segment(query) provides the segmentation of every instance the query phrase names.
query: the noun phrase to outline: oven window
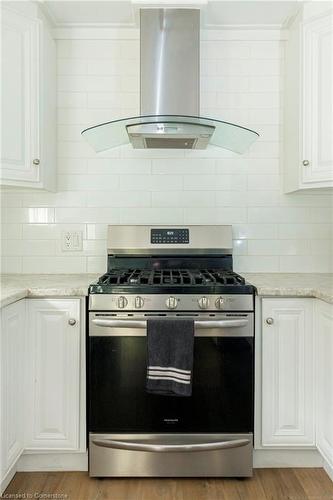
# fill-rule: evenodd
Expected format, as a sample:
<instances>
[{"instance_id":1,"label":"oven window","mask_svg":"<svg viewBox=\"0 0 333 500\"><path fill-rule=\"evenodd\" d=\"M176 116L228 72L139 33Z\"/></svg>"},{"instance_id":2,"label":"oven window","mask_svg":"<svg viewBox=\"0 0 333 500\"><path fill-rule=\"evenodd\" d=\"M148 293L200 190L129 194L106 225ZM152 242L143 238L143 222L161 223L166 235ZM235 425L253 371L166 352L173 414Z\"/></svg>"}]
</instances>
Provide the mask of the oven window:
<instances>
[{"instance_id":1,"label":"oven window","mask_svg":"<svg viewBox=\"0 0 333 500\"><path fill-rule=\"evenodd\" d=\"M174 397L154 395L145 392L146 363L146 337L89 337L88 419L89 431L101 433L122 432L225 432L239 433L253 432L253 338L195 338L194 355L193 388L191 397Z\"/></svg>"}]
</instances>

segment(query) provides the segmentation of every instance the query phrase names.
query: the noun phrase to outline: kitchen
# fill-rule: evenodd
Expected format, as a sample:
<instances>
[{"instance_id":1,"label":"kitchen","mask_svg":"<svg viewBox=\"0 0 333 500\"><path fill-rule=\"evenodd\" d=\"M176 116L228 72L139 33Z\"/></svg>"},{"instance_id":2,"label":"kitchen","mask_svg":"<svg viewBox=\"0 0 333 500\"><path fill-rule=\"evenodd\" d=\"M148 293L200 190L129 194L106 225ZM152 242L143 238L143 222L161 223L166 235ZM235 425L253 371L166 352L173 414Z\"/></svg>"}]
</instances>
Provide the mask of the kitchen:
<instances>
[{"instance_id":1,"label":"kitchen","mask_svg":"<svg viewBox=\"0 0 333 500\"><path fill-rule=\"evenodd\" d=\"M158 496L165 498L282 498L298 494L298 498L332 498L333 458L333 326L332 209L333 205L332 126L332 2L225 1L154 2L132 1L86 1L2 2L2 74L4 98L2 107L1 240L1 322L0 355L1 493L6 494L67 494L67 498L142 498ZM90 396L86 374L91 368L89 354L89 315L119 309L132 314L131 293L149 303L137 274L129 279L118 305L95 306L93 301L110 297L103 283L89 287L102 275L113 270L113 255L131 256L128 250L141 247L157 258L163 247L171 259L219 259L225 272L238 274L250 284L224 285L220 276L202 273L198 278L207 288L190 292L206 300L195 306L195 315L216 314L216 321L245 320L222 316L235 313L217 300L242 288L253 298L250 305L236 307L237 313L255 315L248 320L253 326L254 391L251 460L252 479L237 480L229 478L247 475L210 469L192 474L192 479L163 478L164 457L187 454L121 450L121 454L162 455L162 473L126 471L126 479L95 480L88 462L87 410ZM175 138L184 141L181 147L136 148L130 143L123 124L111 131L96 125L146 114L180 114L204 117L199 124L216 129L207 148L188 150L192 136ZM172 52L169 66L146 52L160 46L146 41L141 12L162 7L166 20L171 8L184 7L174 15L177 22L184 11L200 13L200 27L188 48L176 44L179 55ZM179 86L168 104L170 111L158 111L158 96L175 80L191 70L192 46L198 46L189 83ZM161 273L172 292L166 291L168 302L154 308L164 314L182 301L175 283ZM157 122L159 138L183 123L174 115L171 130ZM218 144L220 121L225 121L222 137L230 142ZM184 110L171 109L175 95ZM145 333L141 319L135 342ZM220 450L189 454L200 458L200 454L226 453ZM146 234L137 238L137 229L146 227ZM156 111L144 110L153 101ZM186 112L187 102L198 109ZM169 248L182 248L174 257ZM200 433L211 432L204 423ZM191 99L192 91L197 94L194 105ZM133 479L137 475L156 479Z\"/></svg>"}]
</instances>

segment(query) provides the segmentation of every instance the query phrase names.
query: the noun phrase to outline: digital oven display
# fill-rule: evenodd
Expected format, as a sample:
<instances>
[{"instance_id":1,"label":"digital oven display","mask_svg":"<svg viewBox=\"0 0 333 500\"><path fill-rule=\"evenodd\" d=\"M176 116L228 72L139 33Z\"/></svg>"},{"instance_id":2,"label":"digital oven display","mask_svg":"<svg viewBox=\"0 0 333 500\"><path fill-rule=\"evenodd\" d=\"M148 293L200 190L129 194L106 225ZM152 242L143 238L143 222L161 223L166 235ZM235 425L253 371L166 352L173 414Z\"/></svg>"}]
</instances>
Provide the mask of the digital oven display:
<instances>
[{"instance_id":1,"label":"digital oven display","mask_svg":"<svg viewBox=\"0 0 333 500\"><path fill-rule=\"evenodd\" d=\"M189 244L189 229L178 228L174 229L170 228L171 229L151 229L151 244Z\"/></svg>"}]
</instances>

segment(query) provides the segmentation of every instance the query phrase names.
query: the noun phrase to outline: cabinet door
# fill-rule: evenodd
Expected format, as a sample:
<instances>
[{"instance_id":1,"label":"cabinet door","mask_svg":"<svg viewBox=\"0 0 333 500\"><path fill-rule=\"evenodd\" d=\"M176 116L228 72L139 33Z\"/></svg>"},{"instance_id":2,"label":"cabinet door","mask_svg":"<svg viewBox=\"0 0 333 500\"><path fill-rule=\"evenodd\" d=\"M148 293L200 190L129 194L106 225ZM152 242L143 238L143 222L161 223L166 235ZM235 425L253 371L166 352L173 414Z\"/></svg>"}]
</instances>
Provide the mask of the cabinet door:
<instances>
[{"instance_id":1,"label":"cabinet door","mask_svg":"<svg viewBox=\"0 0 333 500\"><path fill-rule=\"evenodd\" d=\"M27 390L26 441L26 449L51 450L69 450L78 451L80 444L80 348L81 344L80 325L80 299L46 299L40 300L32 299L27 301L28 321L28 333L29 343L28 347Z\"/></svg>"},{"instance_id":2,"label":"cabinet door","mask_svg":"<svg viewBox=\"0 0 333 500\"><path fill-rule=\"evenodd\" d=\"M1 385L0 389L1 399L1 437L0 441L1 457L1 477L4 481L6 474L15 463L21 454L23 447L23 417L24 413L23 396L23 381L24 377L23 366L25 346L25 301L21 300L2 309L1 314L1 333L0 337L1 353L0 357L1 363Z\"/></svg>"},{"instance_id":3,"label":"cabinet door","mask_svg":"<svg viewBox=\"0 0 333 500\"><path fill-rule=\"evenodd\" d=\"M33 160L40 158L39 143L38 85L39 75L39 53L38 49L39 21L31 19L9 9L1 7L2 17L1 81L2 95L2 163L1 176L2 180L39 182L39 165L34 165Z\"/></svg>"},{"instance_id":4,"label":"cabinet door","mask_svg":"<svg viewBox=\"0 0 333 500\"><path fill-rule=\"evenodd\" d=\"M333 305L318 300L316 301L315 330L315 335L317 346L317 354L316 358L317 374L317 427L316 431L317 441L317 446L323 457L333 469Z\"/></svg>"},{"instance_id":5,"label":"cabinet door","mask_svg":"<svg viewBox=\"0 0 333 500\"><path fill-rule=\"evenodd\" d=\"M302 75L303 87L303 97L302 101L303 115L303 137L302 182L307 183L321 183L325 187L333 186L333 117L332 113L333 107L333 63L332 58L333 36L333 14L329 12L312 21L304 23L302 35L303 39L303 71Z\"/></svg>"},{"instance_id":6,"label":"cabinet door","mask_svg":"<svg viewBox=\"0 0 333 500\"><path fill-rule=\"evenodd\" d=\"M313 391L314 380L313 347L313 299L263 299L262 315L262 445L270 447L310 446L315 445Z\"/></svg>"}]
</instances>

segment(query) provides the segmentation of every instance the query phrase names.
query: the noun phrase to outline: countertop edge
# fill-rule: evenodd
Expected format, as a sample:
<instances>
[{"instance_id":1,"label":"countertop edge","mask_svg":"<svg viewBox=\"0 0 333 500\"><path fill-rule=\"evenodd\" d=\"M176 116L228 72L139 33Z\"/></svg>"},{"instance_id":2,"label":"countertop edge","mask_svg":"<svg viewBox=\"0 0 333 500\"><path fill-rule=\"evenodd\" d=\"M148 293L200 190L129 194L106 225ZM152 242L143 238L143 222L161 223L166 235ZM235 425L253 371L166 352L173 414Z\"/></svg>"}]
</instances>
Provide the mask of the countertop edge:
<instances>
[{"instance_id":1,"label":"countertop edge","mask_svg":"<svg viewBox=\"0 0 333 500\"><path fill-rule=\"evenodd\" d=\"M62 289L58 288L37 288L31 288L16 290L0 299L0 309L25 298L62 297L84 297L88 295L88 290L81 287L66 288ZM333 297L331 293L313 288L294 288L280 287L256 286L258 297L303 297L316 298L333 305Z\"/></svg>"}]
</instances>

